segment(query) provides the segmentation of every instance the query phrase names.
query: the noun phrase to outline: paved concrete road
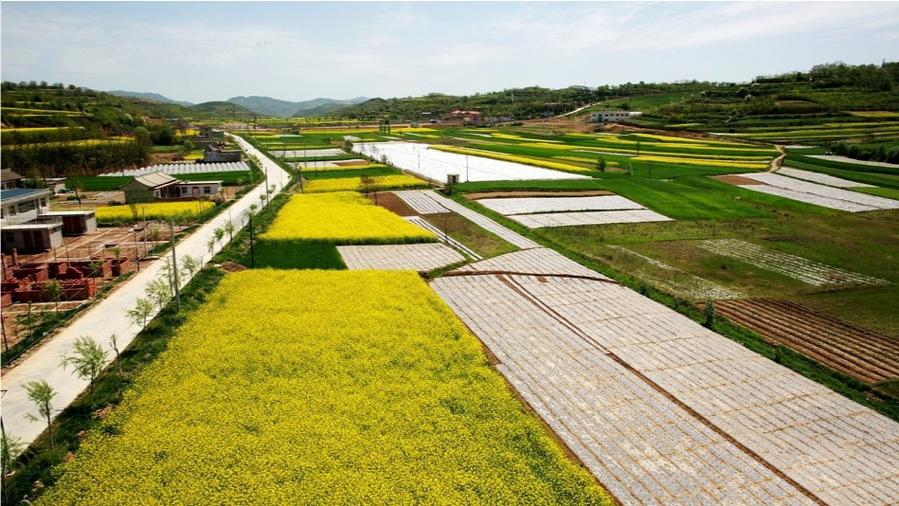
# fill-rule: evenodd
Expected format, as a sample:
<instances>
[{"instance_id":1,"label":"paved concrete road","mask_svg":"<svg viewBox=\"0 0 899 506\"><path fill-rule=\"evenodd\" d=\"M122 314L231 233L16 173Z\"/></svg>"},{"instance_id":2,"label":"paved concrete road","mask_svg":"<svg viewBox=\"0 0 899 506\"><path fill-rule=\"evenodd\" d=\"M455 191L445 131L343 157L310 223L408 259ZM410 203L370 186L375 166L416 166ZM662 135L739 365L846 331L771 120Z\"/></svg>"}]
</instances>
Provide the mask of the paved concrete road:
<instances>
[{"instance_id":1,"label":"paved concrete road","mask_svg":"<svg viewBox=\"0 0 899 506\"><path fill-rule=\"evenodd\" d=\"M44 379L50 383L57 393L52 405L57 412L70 404L87 386L88 382L77 378L70 370L60 367L60 357L71 350L76 339L81 336L91 336L112 353L108 337L114 333L118 336L120 349L128 346L140 330L127 319L125 312L134 307L137 299L144 296L147 284L157 278L164 263L159 260L149 265L34 352L21 363L2 378L3 397L0 406L6 431L28 445L44 430L45 424L28 420L27 414L34 412L34 406L28 399L23 387L27 381ZM207 242L215 230L231 219L238 230L246 224L245 213L252 204L260 205L260 196L266 191L263 182L213 219L176 245L176 256L181 259L185 255L203 258L208 261L210 257ZM268 185L275 185L278 193L289 181L290 175L241 138L234 137L245 152L259 158L267 175ZM221 249L217 244L215 252Z\"/></svg>"}]
</instances>

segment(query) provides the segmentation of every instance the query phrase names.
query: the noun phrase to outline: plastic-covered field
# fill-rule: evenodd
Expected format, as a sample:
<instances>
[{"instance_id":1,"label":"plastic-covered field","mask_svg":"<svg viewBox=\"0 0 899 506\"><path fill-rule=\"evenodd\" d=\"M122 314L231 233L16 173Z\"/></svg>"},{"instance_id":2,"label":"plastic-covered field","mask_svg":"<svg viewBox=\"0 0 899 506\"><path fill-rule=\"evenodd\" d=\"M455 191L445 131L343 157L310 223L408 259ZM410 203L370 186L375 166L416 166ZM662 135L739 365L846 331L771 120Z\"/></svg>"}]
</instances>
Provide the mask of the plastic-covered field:
<instances>
[{"instance_id":1,"label":"plastic-covered field","mask_svg":"<svg viewBox=\"0 0 899 506\"><path fill-rule=\"evenodd\" d=\"M412 172L441 183L446 182L448 174L458 174L460 182L475 181L516 180L582 179L589 177L517 163L492 159L471 155L463 155L430 149L426 144L403 142L354 143L353 150L379 161L385 159L396 167Z\"/></svg>"},{"instance_id":2,"label":"plastic-covered field","mask_svg":"<svg viewBox=\"0 0 899 506\"><path fill-rule=\"evenodd\" d=\"M848 271L797 256L765 248L761 246L737 239L715 239L698 242L699 247L716 254L733 258L770 271L779 273L792 278L814 286L847 285L880 285L889 283L884 280Z\"/></svg>"},{"instance_id":3,"label":"plastic-covered field","mask_svg":"<svg viewBox=\"0 0 899 506\"><path fill-rule=\"evenodd\" d=\"M102 174L99 176L138 176L152 173L161 172L171 175L226 172L249 171L250 169L246 162L241 161L239 162L203 163L180 163L162 164L154 165L137 169L131 169Z\"/></svg>"},{"instance_id":4,"label":"plastic-covered field","mask_svg":"<svg viewBox=\"0 0 899 506\"><path fill-rule=\"evenodd\" d=\"M364 270L368 269L383 270L414 270L422 273L463 261L466 258L454 249L442 243L422 243L416 244L382 245L361 245L339 246L338 250L344 262L349 270Z\"/></svg>"},{"instance_id":5,"label":"plastic-covered field","mask_svg":"<svg viewBox=\"0 0 899 506\"><path fill-rule=\"evenodd\" d=\"M870 188L874 186L829 175L785 166L778 170L776 173L798 179L822 184L828 186L839 188L854 188L865 187Z\"/></svg>"},{"instance_id":6,"label":"plastic-covered field","mask_svg":"<svg viewBox=\"0 0 899 506\"><path fill-rule=\"evenodd\" d=\"M326 148L328 149L288 150L273 150L269 152L273 155L280 157L302 157L306 158L321 157L329 157L346 155L346 152L338 148Z\"/></svg>"},{"instance_id":7,"label":"plastic-covered field","mask_svg":"<svg viewBox=\"0 0 899 506\"><path fill-rule=\"evenodd\" d=\"M506 215L554 212L573 211L599 211L644 209L643 206L626 198L616 195L605 195L601 196L573 197L491 198L478 200L478 203L499 213Z\"/></svg>"},{"instance_id":8,"label":"plastic-covered field","mask_svg":"<svg viewBox=\"0 0 899 506\"><path fill-rule=\"evenodd\" d=\"M560 212L514 215L509 216L509 218L529 228L573 226L590 225L600 225L620 223L633 223L673 221L668 217L647 209L634 209L630 210L589 211L575 212Z\"/></svg>"},{"instance_id":9,"label":"plastic-covered field","mask_svg":"<svg viewBox=\"0 0 899 506\"><path fill-rule=\"evenodd\" d=\"M830 208L852 212L857 212L881 209L894 209L899 208L899 201L895 200L824 185L773 173L745 173L738 176L754 180L765 184L740 185L742 188L781 196L795 200Z\"/></svg>"},{"instance_id":10,"label":"plastic-covered field","mask_svg":"<svg viewBox=\"0 0 899 506\"><path fill-rule=\"evenodd\" d=\"M519 268L521 255L560 254L532 249L480 262L433 281L432 286L496 356L498 370L622 504L891 504L899 492L895 471L899 465L899 424L773 362L655 302L609 280L564 275L569 269L559 264L556 276L526 272L531 267ZM539 259L536 265L545 267L548 259Z\"/></svg>"}]
</instances>

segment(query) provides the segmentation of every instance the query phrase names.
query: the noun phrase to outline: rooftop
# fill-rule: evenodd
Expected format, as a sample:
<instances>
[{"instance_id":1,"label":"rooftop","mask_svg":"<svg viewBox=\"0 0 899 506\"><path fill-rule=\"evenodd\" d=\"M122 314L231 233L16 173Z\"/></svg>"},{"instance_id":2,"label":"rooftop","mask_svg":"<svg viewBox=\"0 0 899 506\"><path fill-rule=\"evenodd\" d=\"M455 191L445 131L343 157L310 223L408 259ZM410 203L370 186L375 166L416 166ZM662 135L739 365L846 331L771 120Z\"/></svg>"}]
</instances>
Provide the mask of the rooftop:
<instances>
[{"instance_id":1,"label":"rooftop","mask_svg":"<svg viewBox=\"0 0 899 506\"><path fill-rule=\"evenodd\" d=\"M0 172L0 181L5 181L22 179L24 177L16 173L10 169L2 169Z\"/></svg>"},{"instance_id":2,"label":"rooftop","mask_svg":"<svg viewBox=\"0 0 899 506\"><path fill-rule=\"evenodd\" d=\"M41 197L49 194L51 192L47 189L34 189L16 188L14 189L9 189L0 191L0 200L4 203L9 203Z\"/></svg>"},{"instance_id":3,"label":"rooftop","mask_svg":"<svg viewBox=\"0 0 899 506\"><path fill-rule=\"evenodd\" d=\"M138 182L150 188L156 188L180 182L179 180L169 175L162 172L157 172L134 177L134 181Z\"/></svg>"}]
</instances>

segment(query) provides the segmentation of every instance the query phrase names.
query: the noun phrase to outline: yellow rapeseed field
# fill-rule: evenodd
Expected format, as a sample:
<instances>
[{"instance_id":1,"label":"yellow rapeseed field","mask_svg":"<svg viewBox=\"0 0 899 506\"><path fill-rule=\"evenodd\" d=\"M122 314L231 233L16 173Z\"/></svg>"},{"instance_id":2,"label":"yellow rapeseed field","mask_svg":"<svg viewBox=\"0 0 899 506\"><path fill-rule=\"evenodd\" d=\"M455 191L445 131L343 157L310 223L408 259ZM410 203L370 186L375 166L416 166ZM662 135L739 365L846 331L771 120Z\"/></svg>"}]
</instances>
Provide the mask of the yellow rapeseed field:
<instances>
[{"instance_id":1,"label":"yellow rapeseed field","mask_svg":"<svg viewBox=\"0 0 899 506\"><path fill-rule=\"evenodd\" d=\"M355 192L332 192L328 193L294 195L288 203L283 207L266 233L260 235L261 240L310 242L344 244L378 244L424 242L436 241L434 234L416 226L384 208L374 205L360 194Z\"/></svg>"},{"instance_id":2,"label":"yellow rapeseed field","mask_svg":"<svg viewBox=\"0 0 899 506\"><path fill-rule=\"evenodd\" d=\"M338 191L362 191L361 177L341 177L339 178L310 180L306 185L305 191L309 193L331 192ZM374 183L371 188L376 190L422 188L428 186L427 182L414 176L406 175L387 175L383 176L372 176Z\"/></svg>"},{"instance_id":3,"label":"yellow rapeseed field","mask_svg":"<svg viewBox=\"0 0 899 506\"><path fill-rule=\"evenodd\" d=\"M81 445L57 482L41 498L39 504L151 505L156 504L610 504L610 500L586 471L569 461L536 420L526 413L488 362L479 343L423 281L413 272L337 271L282 271L265 269L229 274L169 342L168 349L139 375L123 401Z\"/></svg>"},{"instance_id":4,"label":"yellow rapeseed field","mask_svg":"<svg viewBox=\"0 0 899 506\"><path fill-rule=\"evenodd\" d=\"M356 170L380 168L385 168L386 165L378 163L364 163L356 165L345 165L333 166L317 167L304 169L304 171L313 172L322 172L343 171Z\"/></svg>"},{"instance_id":5,"label":"yellow rapeseed field","mask_svg":"<svg viewBox=\"0 0 899 506\"><path fill-rule=\"evenodd\" d=\"M443 151L460 154L467 154L471 155L536 166L568 172L580 173L590 171L591 169L570 164L526 157L470 148L434 144L428 147Z\"/></svg>"},{"instance_id":6,"label":"yellow rapeseed field","mask_svg":"<svg viewBox=\"0 0 899 506\"><path fill-rule=\"evenodd\" d=\"M200 214L215 206L211 201L190 201L186 202L161 202L101 207L95 208L97 221L101 223L130 222L146 219L161 219L165 220L172 219L178 220L187 219Z\"/></svg>"},{"instance_id":7,"label":"yellow rapeseed field","mask_svg":"<svg viewBox=\"0 0 899 506\"><path fill-rule=\"evenodd\" d=\"M640 155L630 159L637 161L668 163L695 165L700 165L752 169L764 169L768 167L768 163L762 162L736 161L717 159L703 159L669 156L649 156Z\"/></svg>"}]
</instances>

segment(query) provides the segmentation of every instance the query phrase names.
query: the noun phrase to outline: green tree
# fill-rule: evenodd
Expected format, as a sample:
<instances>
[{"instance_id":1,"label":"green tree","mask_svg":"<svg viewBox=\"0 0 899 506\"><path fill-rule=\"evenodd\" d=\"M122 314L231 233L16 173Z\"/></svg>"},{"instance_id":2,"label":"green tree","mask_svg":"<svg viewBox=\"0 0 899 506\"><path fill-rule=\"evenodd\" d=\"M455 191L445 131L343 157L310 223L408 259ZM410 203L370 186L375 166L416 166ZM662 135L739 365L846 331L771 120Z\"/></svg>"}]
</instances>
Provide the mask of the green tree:
<instances>
[{"instance_id":1,"label":"green tree","mask_svg":"<svg viewBox=\"0 0 899 506\"><path fill-rule=\"evenodd\" d=\"M0 430L0 478L4 477L9 473L16 458L25 449L25 445L17 438L11 437L6 434L5 429ZM3 501L6 502L5 496Z\"/></svg>"},{"instance_id":2,"label":"green tree","mask_svg":"<svg viewBox=\"0 0 899 506\"><path fill-rule=\"evenodd\" d=\"M54 302L55 306L55 311L58 312L59 310L59 303L61 296L62 292L61 283L57 280L53 279L48 282L45 286L45 294L47 298Z\"/></svg>"},{"instance_id":3,"label":"green tree","mask_svg":"<svg viewBox=\"0 0 899 506\"><path fill-rule=\"evenodd\" d=\"M151 135L148 129L142 126L134 128L134 136L135 140L139 145L144 146L148 146L152 145Z\"/></svg>"},{"instance_id":4,"label":"green tree","mask_svg":"<svg viewBox=\"0 0 899 506\"><path fill-rule=\"evenodd\" d=\"M102 370L105 363L107 353L96 341L89 337L83 336L76 339L74 346L73 353L62 357L61 365L65 368L72 366L75 373L80 379L85 379L89 381L89 398L92 405L95 382L97 377Z\"/></svg>"},{"instance_id":5,"label":"green tree","mask_svg":"<svg viewBox=\"0 0 899 506\"><path fill-rule=\"evenodd\" d=\"M604 158L600 157L597 163L597 170L598 170L602 173L604 173L606 169L607 165L606 161Z\"/></svg>"},{"instance_id":6,"label":"green tree","mask_svg":"<svg viewBox=\"0 0 899 506\"><path fill-rule=\"evenodd\" d=\"M151 300L147 298L138 298L135 307L127 311L126 314L130 321L141 328L145 328L149 317L153 312L154 306Z\"/></svg>"},{"instance_id":7,"label":"green tree","mask_svg":"<svg viewBox=\"0 0 899 506\"><path fill-rule=\"evenodd\" d=\"M233 235L235 230L235 226L232 221L228 220L223 226L223 230L228 233L229 237L229 242L234 240L233 239Z\"/></svg>"},{"instance_id":8,"label":"green tree","mask_svg":"<svg viewBox=\"0 0 899 506\"><path fill-rule=\"evenodd\" d=\"M36 406L38 413L37 415L27 414L27 418L32 421L46 421L49 441L51 450L54 450L54 442L52 426L52 417L55 410L52 407L51 403L56 394L55 390L48 384L46 380L30 381L24 384L28 397Z\"/></svg>"},{"instance_id":9,"label":"green tree","mask_svg":"<svg viewBox=\"0 0 899 506\"><path fill-rule=\"evenodd\" d=\"M115 354L115 360L117 367L118 373L120 377L124 377L121 360L121 356L120 351L118 347L118 336L114 333L109 337L110 344Z\"/></svg>"}]
</instances>

